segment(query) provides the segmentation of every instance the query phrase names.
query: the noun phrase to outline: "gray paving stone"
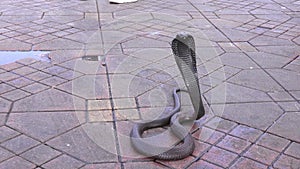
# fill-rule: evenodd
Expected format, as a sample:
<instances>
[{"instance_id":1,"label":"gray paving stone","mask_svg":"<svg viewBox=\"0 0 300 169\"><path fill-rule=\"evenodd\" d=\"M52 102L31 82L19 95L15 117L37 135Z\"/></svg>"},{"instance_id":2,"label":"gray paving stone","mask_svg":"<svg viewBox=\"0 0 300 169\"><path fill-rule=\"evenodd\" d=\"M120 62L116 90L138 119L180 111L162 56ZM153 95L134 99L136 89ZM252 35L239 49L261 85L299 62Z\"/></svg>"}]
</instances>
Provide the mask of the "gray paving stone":
<instances>
[{"instance_id":1,"label":"gray paving stone","mask_svg":"<svg viewBox=\"0 0 300 169\"><path fill-rule=\"evenodd\" d=\"M273 150L280 152L282 152L290 142L286 139L273 135L266 133L258 140L257 144L260 145L264 146Z\"/></svg>"},{"instance_id":2,"label":"gray paving stone","mask_svg":"<svg viewBox=\"0 0 300 169\"><path fill-rule=\"evenodd\" d=\"M251 142L255 142L256 140L262 133L261 131L253 128L242 125L239 125L231 131L230 134L235 136L246 140Z\"/></svg>"},{"instance_id":3,"label":"gray paving stone","mask_svg":"<svg viewBox=\"0 0 300 169\"><path fill-rule=\"evenodd\" d=\"M83 126L70 131L51 140L46 143L50 145L55 148L63 151L69 154L82 160L90 163L103 162L116 162L117 160L115 142L113 131L112 124L108 123L90 123Z\"/></svg>"},{"instance_id":4,"label":"gray paving stone","mask_svg":"<svg viewBox=\"0 0 300 169\"><path fill-rule=\"evenodd\" d=\"M252 89L237 85L229 83L223 83L205 93L204 94L204 95L209 103L213 104L224 103L230 103L249 102L271 101L272 101L269 96L265 93L264 92Z\"/></svg>"},{"instance_id":5,"label":"gray paving stone","mask_svg":"<svg viewBox=\"0 0 300 169\"><path fill-rule=\"evenodd\" d=\"M17 154L19 154L39 144L39 142L29 137L24 135L19 135L21 136L18 136L2 143L1 142L1 146L2 146L12 151Z\"/></svg>"},{"instance_id":6,"label":"gray paving stone","mask_svg":"<svg viewBox=\"0 0 300 169\"><path fill-rule=\"evenodd\" d=\"M11 158L8 160L1 163L0 164L0 168L15 169L31 169L35 168L35 165L17 156L12 158Z\"/></svg>"},{"instance_id":7,"label":"gray paving stone","mask_svg":"<svg viewBox=\"0 0 300 169\"><path fill-rule=\"evenodd\" d=\"M299 134L297 125L300 118L299 113L295 112L290 112L292 113L286 113L277 121L272 126L268 131L275 134L295 141L299 141L300 139L300 134Z\"/></svg>"},{"instance_id":8,"label":"gray paving stone","mask_svg":"<svg viewBox=\"0 0 300 169\"><path fill-rule=\"evenodd\" d=\"M223 31L229 39L233 41L248 41L252 38L258 35L253 33L236 30L230 29L221 29L222 33Z\"/></svg>"},{"instance_id":9,"label":"gray paving stone","mask_svg":"<svg viewBox=\"0 0 300 169\"><path fill-rule=\"evenodd\" d=\"M82 76L69 82L63 84L58 86L57 88L58 88L69 93L71 93L76 96L87 99L105 99L109 98L109 92L107 79L106 75L85 75L87 76ZM80 102L75 101L75 106L77 107L77 102L79 105L78 104L79 108L81 108Z\"/></svg>"},{"instance_id":10,"label":"gray paving stone","mask_svg":"<svg viewBox=\"0 0 300 169\"><path fill-rule=\"evenodd\" d=\"M20 100L16 102L15 103L12 110L13 112L18 111L18 112L23 111L21 112L28 111L49 111L58 110L56 111L65 110L83 110L85 109L84 102L83 100L76 97L60 91L54 89L51 89L44 91L35 95L30 96L25 99Z\"/></svg>"},{"instance_id":11,"label":"gray paving stone","mask_svg":"<svg viewBox=\"0 0 300 169\"><path fill-rule=\"evenodd\" d=\"M13 50L16 51L26 50L27 51L31 50L32 45L27 43L22 42L14 39L6 39L2 41L1 40L0 49L0 50L5 51Z\"/></svg>"},{"instance_id":12,"label":"gray paving stone","mask_svg":"<svg viewBox=\"0 0 300 169\"><path fill-rule=\"evenodd\" d=\"M10 152L9 151L4 149L0 147L0 162L1 162L14 156L14 154Z\"/></svg>"},{"instance_id":13,"label":"gray paving stone","mask_svg":"<svg viewBox=\"0 0 300 169\"><path fill-rule=\"evenodd\" d=\"M285 154L286 154L290 155L299 159L300 157L300 152L299 154L300 150L300 144L298 143L293 142L285 152Z\"/></svg>"},{"instance_id":14,"label":"gray paving stone","mask_svg":"<svg viewBox=\"0 0 300 169\"><path fill-rule=\"evenodd\" d=\"M47 146L43 145L40 145L36 147L20 155L20 156L37 165L40 165L53 158L59 155L61 153Z\"/></svg>"},{"instance_id":15,"label":"gray paving stone","mask_svg":"<svg viewBox=\"0 0 300 169\"><path fill-rule=\"evenodd\" d=\"M9 112L10 106L11 106L11 102L5 99L1 98L0 99L0 112L5 113Z\"/></svg>"},{"instance_id":16,"label":"gray paving stone","mask_svg":"<svg viewBox=\"0 0 300 169\"><path fill-rule=\"evenodd\" d=\"M1 126L3 127L0 127L0 143L1 143L9 139L18 135L19 133L14 130L11 129L5 126Z\"/></svg>"},{"instance_id":17,"label":"gray paving stone","mask_svg":"<svg viewBox=\"0 0 300 169\"><path fill-rule=\"evenodd\" d=\"M243 124L253 127L258 129L265 130L270 126L275 123L275 121L279 116L283 114L283 112L276 104L272 103L243 103L241 104L229 104L225 105L225 107L223 112L222 113L222 108L224 105L213 105L212 108L215 113L222 115L225 119L229 119L237 122Z\"/></svg>"},{"instance_id":18,"label":"gray paving stone","mask_svg":"<svg viewBox=\"0 0 300 169\"><path fill-rule=\"evenodd\" d=\"M243 70L233 77L229 79L229 83L230 82L244 86L260 90L267 92L271 92L280 91L284 90L281 86L276 83L269 75L262 70L260 69L253 69L251 70Z\"/></svg>"},{"instance_id":19,"label":"gray paving stone","mask_svg":"<svg viewBox=\"0 0 300 169\"><path fill-rule=\"evenodd\" d=\"M257 37L253 39L252 39L249 41L252 45L257 46L291 46L296 45L291 41L283 39L275 38L267 36L264 36L262 35Z\"/></svg>"},{"instance_id":20,"label":"gray paving stone","mask_svg":"<svg viewBox=\"0 0 300 169\"><path fill-rule=\"evenodd\" d=\"M0 113L0 126L1 126L5 125L7 114L5 113Z\"/></svg>"},{"instance_id":21,"label":"gray paving stone","mask_svg":"<svg viewBox=\"0 0 300 169\"><path fill-rule=\"evenodd\" d=\"M71 157L67 155L64 155L60 156L43 165L42 166L43 168L48 169L53 169L57 168L58 165L60 168L69 169L75 168L79 168L84 165L84 163Z\"/></svg>"},{"instance_id":22,"label":"gray paving stone","mask_svg":"<svg viewBox=\"0 0 300 169\"><path fill-rule=\"evenodd\" d=\"M298 56L299 50L300 52L300 47L298 46L261 46L257 47L258 50L263 52L268 53L279 55L291 58L293 58L297 56Z\"/></svg>"},{"instance_id":23,"label":"gray paving stone","mask_svg":"<svg viewBox=\"0 0 300 169\"><path fill-rule=\"evenodd\" d=\"M217 63L221 62L221 63L225 65L230 66L237 68L243 69L258 68L258 66L244 54L242 53L226 53L222 55L217 59L213 60L214 61Z\"/></svg>"},{"instance_id":24,"label":"gray paving stone","mask_svg":"<svg viewBox=\"0 0 300 169\"><path fill-rule=\"evenodd\" d=\"M1 94L12 90L16 88L4 83L0 83L0 92Z\"/></svg>"},{"instance_id":25,"label":"gray paving stone","mask_svg":"<svg viewBox=\"0 0 300 169\"><path fill-rule=\"evenodd\" d=\"M267 70L283 87L288 90L300 90L300 85L299 87L300 79L300 73L298 73L286 70L280 69L269 69L271 70Z\"/></svg>"},{"instance_id":26,"label":"gray paving stone","mask_svg":"<svg viewBox=\"0 0 300 169\"><path fill-rule=\"evenodd\" d=\"M273 54L266 53L262 52L247 52L247 56L248 55L263 68L280 68L290 61L290 59L285 57L280 56Z\"/></svg>"},{"instance_id":27,"label":"gray paving stone","mask_svg":"<svg viewBox=\"0 0 300 169\"><path fill-rule=\"evenodd\" d=\"M44 112L40 113L36 112L32 112L30 113L16 113L10 114L7 124L8 125L39 140L44 141L45 141L58 135L62 133L79 125L80 123L85 122L84 117L84 113L82 112Z\"/></svg>"}]
</instances>

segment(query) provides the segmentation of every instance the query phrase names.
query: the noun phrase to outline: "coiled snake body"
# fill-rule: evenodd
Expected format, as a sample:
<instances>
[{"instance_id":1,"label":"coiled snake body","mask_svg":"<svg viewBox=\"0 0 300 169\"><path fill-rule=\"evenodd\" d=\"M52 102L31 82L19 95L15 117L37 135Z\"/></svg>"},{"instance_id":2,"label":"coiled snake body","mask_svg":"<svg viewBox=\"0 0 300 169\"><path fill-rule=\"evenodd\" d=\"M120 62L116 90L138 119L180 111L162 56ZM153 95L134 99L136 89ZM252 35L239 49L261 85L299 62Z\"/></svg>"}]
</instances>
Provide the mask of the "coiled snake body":
<instances>
[{"instance_id":1,"label":"coiled snake body","mask_svg":"<svg viewBox=\"0 0 300 169\"><path fill-rule=\"evenodd\" d=\"M172 42L172 48L178 68L180 69L181 74L183 78L193 105L194 113L188 114L179 111L181 107L179 97L177 93L185 90L178 89L174 89L173 93L174 101L175 106L172 111L168 113L168 115L160 117L159 118L149 122L138 123L134 124L130 135L131 143L135 150L144 155L150 157L157 159L164 160L179 160L184 158L192 154L194 150L195 146L193 138L187 129L180 124L185 121L195 120L201 118L205 113L203 105L201 98L199 85L198 81L196 64L195 47L195 43L193 38L191 35L184 33L179 33L176 37ZM170 124L171 130L182 142L182 144L178 144L173 147L164 147L147 143L142 136L143 132L149 129L165 126Z\"/></svg>"}]
</instances>

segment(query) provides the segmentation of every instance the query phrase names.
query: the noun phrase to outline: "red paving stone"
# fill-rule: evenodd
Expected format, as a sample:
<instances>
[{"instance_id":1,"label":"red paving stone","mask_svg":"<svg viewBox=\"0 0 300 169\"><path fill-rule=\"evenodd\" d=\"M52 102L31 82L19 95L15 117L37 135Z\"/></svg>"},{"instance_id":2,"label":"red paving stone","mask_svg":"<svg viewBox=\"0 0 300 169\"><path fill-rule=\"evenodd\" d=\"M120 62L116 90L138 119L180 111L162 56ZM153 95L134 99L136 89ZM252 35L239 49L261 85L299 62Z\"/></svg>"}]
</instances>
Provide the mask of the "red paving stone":
<instances>
[{"instance_id":1,"label":"red paving stone","mask_svg":"<svg viewBox=\"0 0 300 169\"><path fill-rule=\"evenodd\" d=\"M238 157L238 155L222 149L215 147L212 148L201 158L215 164L226 167L229 167L229 165L234 159Z\"/></svg>"}]
</instances>

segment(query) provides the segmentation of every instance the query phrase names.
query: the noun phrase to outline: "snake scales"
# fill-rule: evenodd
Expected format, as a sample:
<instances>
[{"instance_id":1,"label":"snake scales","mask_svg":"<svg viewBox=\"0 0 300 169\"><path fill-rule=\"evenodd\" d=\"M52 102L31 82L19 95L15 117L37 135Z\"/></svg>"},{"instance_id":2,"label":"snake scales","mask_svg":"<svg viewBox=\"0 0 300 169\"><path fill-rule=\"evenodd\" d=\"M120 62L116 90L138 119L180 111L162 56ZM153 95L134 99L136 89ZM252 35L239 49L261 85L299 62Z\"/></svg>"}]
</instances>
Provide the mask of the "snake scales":
<instances>
[{"instance_id":1,"label":"snake scales","mask_svg":"<svg viewBox=\"0 0 300 169\"><path fill-rule=\"evenodd\" d=\"M176 37L172 42L172 48L175 59L178 67L184 80L188 92L191 99L194 110L194 113L189 114L180 112L181 106L179 97L177 93L186 90L176 89L173 90L174 103L175 105L173 109L166 116L161 116L157 119L153 120L149 122L138 123L134 124L130 135L131 143L135 150L144 155L150 157L157 159L164 160L179 160L184 158L192 154L194 150L195 146L193 138L187 129L180 124L185 121L189 121L198 119L204 116L205 111L203 105L201 98L199 85L198 81L196 64L195 45L194 39L191 35L184 33L179 33ZM161 127L165 126L170 124L171 130L175 135L177 137L181 140L181 144L178 144L173 147L164 147L147 143L142 136L144 131L154 128Z\"/></svg>"}]
</instances>

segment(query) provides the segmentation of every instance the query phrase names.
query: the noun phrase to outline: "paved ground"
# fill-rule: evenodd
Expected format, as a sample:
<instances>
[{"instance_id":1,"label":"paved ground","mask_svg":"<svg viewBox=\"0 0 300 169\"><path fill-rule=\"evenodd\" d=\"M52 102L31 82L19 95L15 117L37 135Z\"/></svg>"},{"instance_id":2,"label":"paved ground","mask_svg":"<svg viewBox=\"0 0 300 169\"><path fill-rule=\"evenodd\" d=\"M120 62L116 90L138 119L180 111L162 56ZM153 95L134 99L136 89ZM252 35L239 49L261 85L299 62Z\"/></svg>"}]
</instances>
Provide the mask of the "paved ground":
<instances>
[{"instance_id":1,"label":"paved ground","mask_svg":"<svg viewBox=\"0 0 300 169\"><path fill-rule=\"evenodd\" d=\"M162 1L144 0L130 4L109 4L104 0L2 0L0 6L0 51L20 51L41 50L50 51L51 63L27 58L0 67L0 169L59 168L227 168L259 168L300 169L300 134L299 130L300 114L300 12L300 0L166 0ZM196 149L193 155L183 160L172 162L153 160L141 156L132 149L128 137L133 120L152 119L173 105L171 92L174 87L184 87L182 80L172 55L169 43L180 30L191 33L195 38L201 89L206 106L207 116L201 123L197 122L191 129L196 143ZM172 144L175 138L166 129L157 129L146 134L151 135L166 131L154 141L158 144ZM99 62L82 61L82 55L105 55L106 66L102 66ZM187 102L183 108L187 112L190 107Z\"/></svg>"}]
</instances>

